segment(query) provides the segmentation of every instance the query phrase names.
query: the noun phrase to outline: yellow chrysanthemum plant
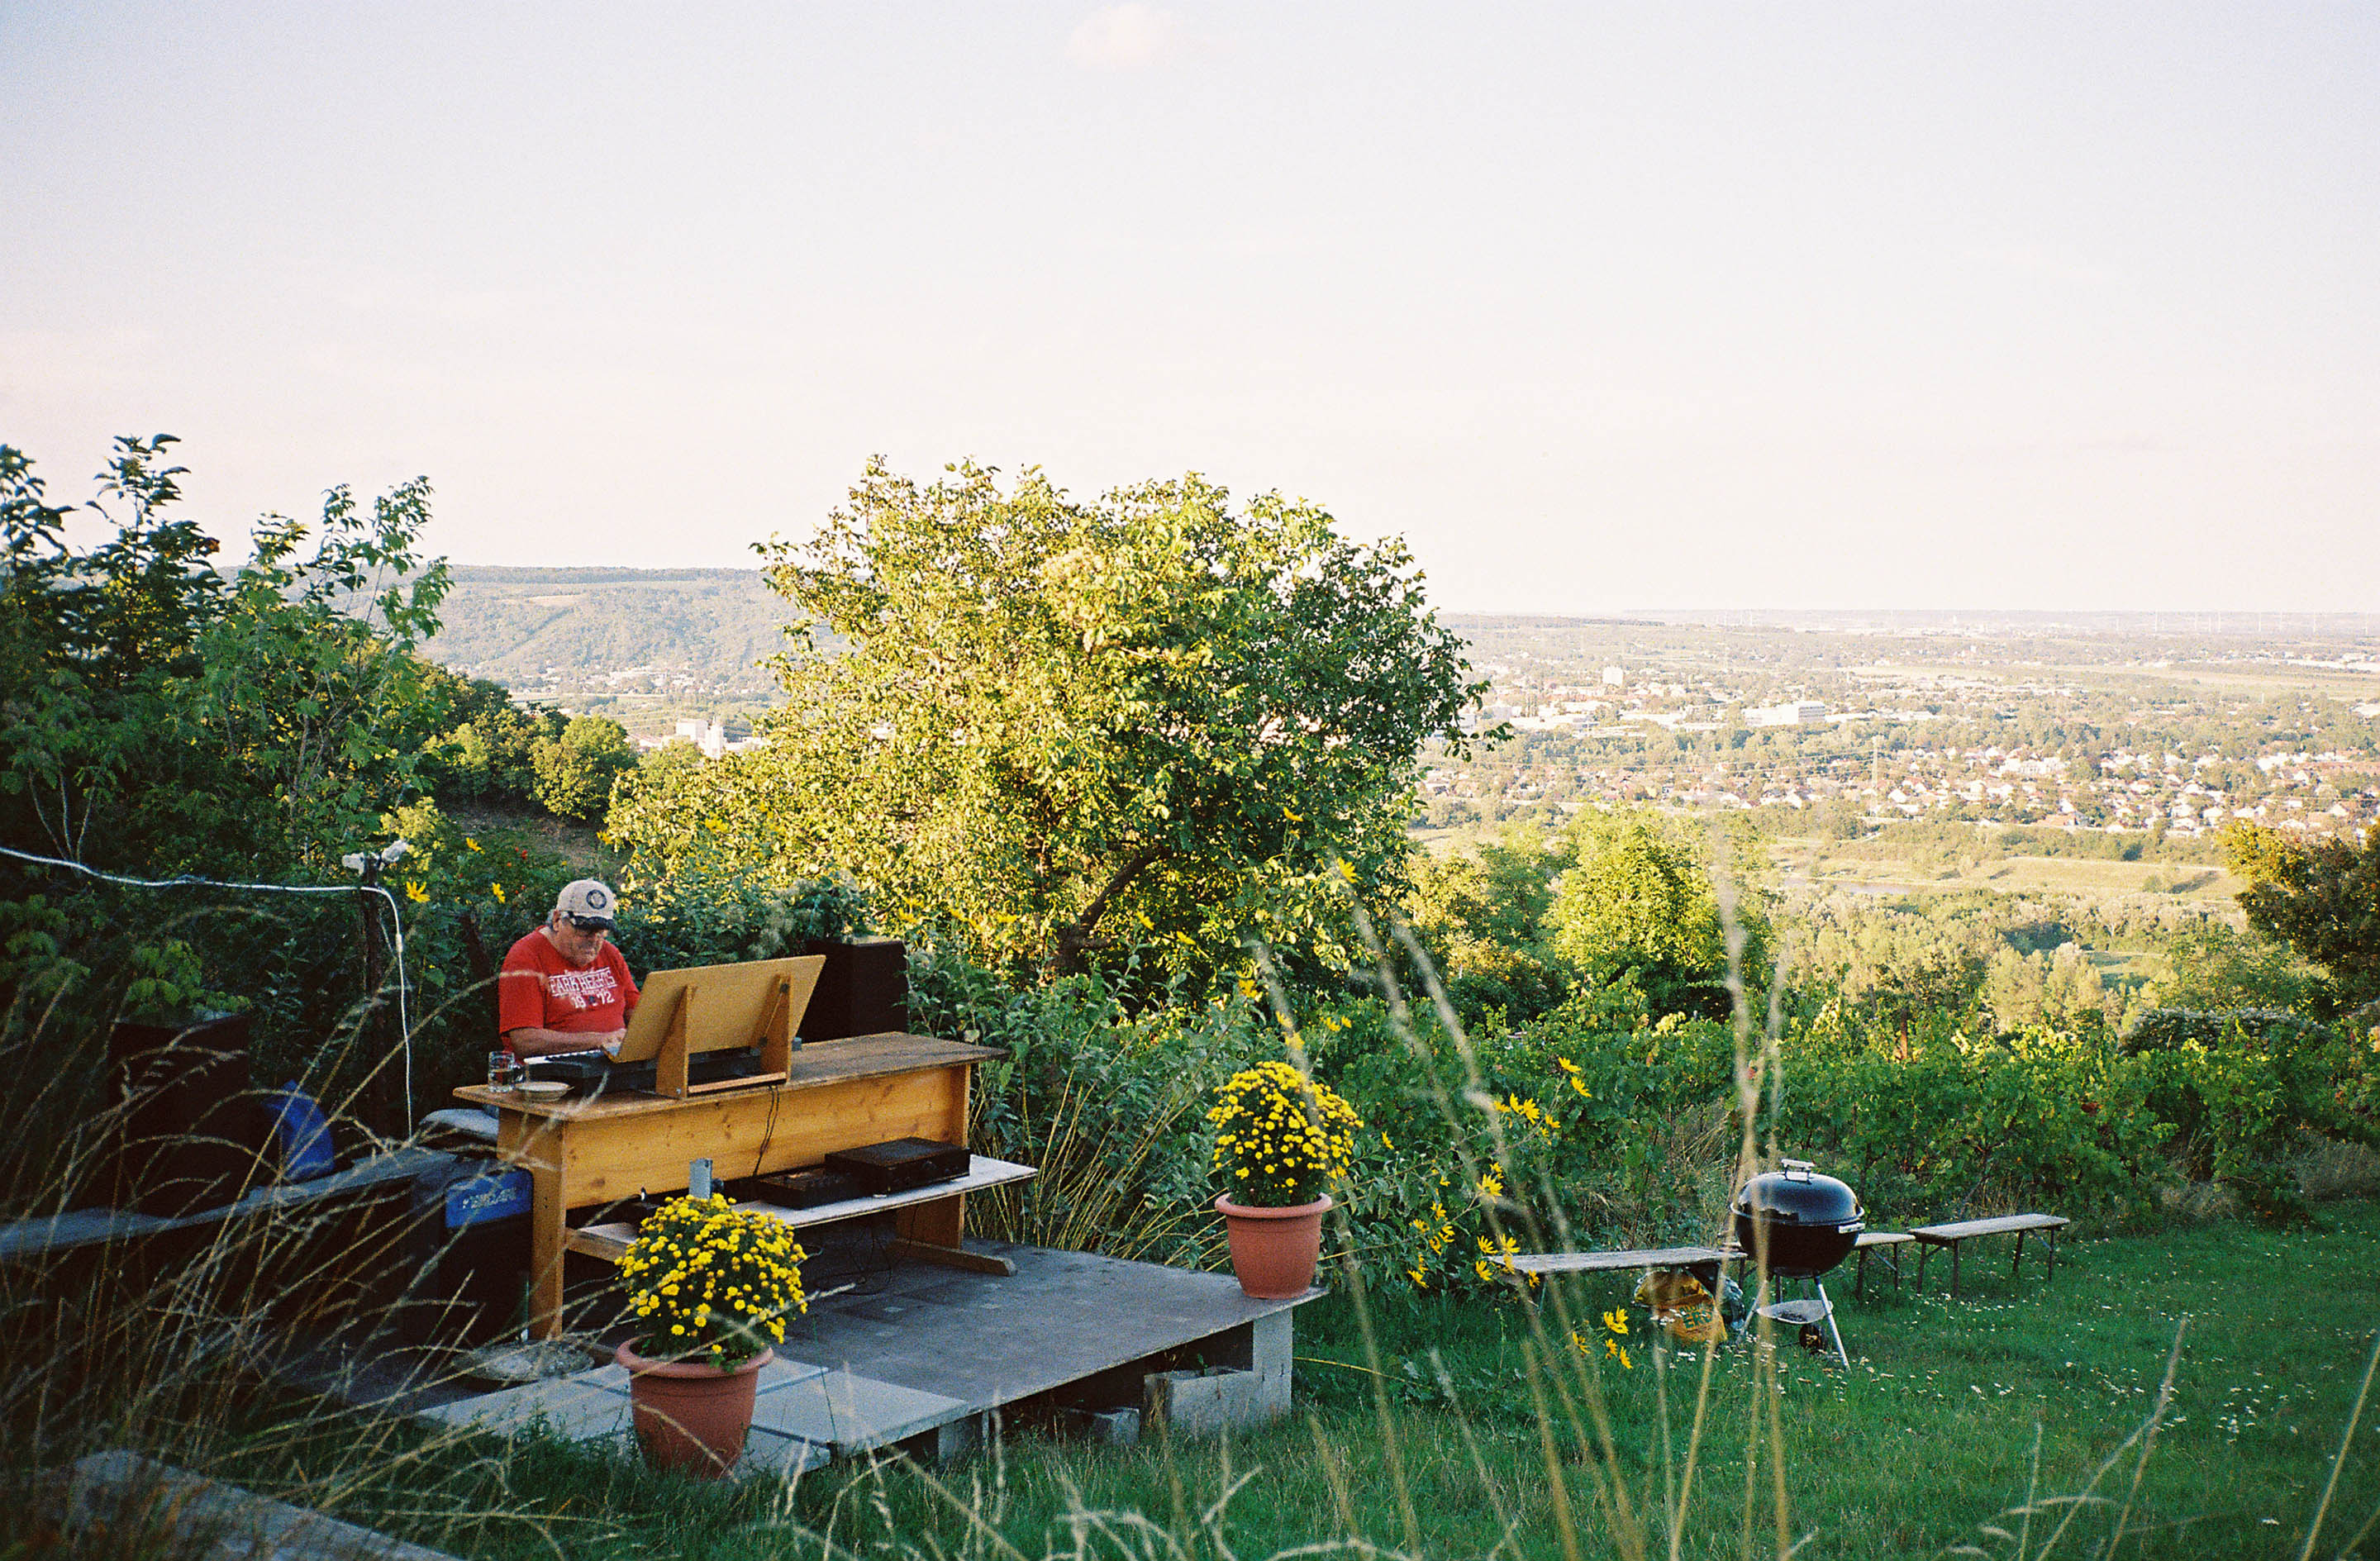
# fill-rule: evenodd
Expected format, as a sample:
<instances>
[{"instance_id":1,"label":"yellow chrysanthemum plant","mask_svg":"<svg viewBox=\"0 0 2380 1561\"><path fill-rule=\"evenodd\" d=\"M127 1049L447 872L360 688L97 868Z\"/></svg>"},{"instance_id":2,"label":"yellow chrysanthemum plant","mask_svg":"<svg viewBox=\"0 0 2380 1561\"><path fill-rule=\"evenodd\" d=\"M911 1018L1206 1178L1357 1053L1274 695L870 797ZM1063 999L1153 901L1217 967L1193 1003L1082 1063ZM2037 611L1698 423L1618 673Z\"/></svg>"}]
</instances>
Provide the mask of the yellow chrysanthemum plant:
<instances>
[{"instance_id":1,"label":"yellow chrysanthemum plant","mask_svg":"<svg viewBox=\"0 0 2380 1561\"><path fill-rule=\"evenodd\" d=\"M1207 1119L1217 1128L1213 1164L1227 1197L1234 1204L1265 1209L1312 1204L1347 1178L1352 1166L1355 1131L1365 1125L1346 1101L1325 1085L1315 1083L1287 1062L1273 1059L1235 1073L1220 1089Z\"/></svg>"},{"instance_id":2,"label":"yellow chrysanthemum plant","mask_svg":"<svg viewBox=\"0 0 2380 1561\"><path fill-rule=\"evenodd\" d=\"M762 1214L736 1211L725 1196L674 1198L645 1220L620 1265L638 1333L632 1348L648 1359L700 1361L728 1370L784 1340L786 1318L808 1310L799 1266L808 1255L784 1225Z\"/></svg>"}]
</instances>

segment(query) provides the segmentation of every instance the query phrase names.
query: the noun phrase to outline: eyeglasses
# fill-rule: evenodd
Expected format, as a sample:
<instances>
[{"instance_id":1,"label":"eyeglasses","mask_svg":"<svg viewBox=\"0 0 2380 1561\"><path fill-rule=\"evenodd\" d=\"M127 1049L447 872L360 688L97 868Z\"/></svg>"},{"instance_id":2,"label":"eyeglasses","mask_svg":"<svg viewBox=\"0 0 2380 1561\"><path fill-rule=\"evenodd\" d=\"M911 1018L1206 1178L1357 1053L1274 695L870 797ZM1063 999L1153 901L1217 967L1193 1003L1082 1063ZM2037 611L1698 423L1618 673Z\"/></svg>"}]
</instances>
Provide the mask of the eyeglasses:
<instances>
[{"instance_id":1,"label":"eyeglasses","mask_svg":"<svg viewBox=\"0 0 2380 1561\"><path fill-rule=\"evenodd\" d=\"M613 924L603 920L576 916L565 916L565 920L577 931L608 934L612 929Z\"/></svg>"}]
</instances>

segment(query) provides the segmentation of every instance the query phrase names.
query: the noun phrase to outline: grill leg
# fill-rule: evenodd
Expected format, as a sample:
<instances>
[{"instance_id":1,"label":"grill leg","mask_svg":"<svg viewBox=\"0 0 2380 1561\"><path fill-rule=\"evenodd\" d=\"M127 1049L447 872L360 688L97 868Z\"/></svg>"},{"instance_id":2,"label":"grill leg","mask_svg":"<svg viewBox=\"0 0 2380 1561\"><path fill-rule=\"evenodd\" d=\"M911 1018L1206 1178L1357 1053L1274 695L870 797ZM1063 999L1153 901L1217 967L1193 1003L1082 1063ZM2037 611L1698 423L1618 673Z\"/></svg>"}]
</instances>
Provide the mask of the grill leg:
<instances>
[{"instance_id":1,"label":"grill leg","mask_svg":"<svg viewBox=\"0 0 2380 1561\"><path fill-rule=\"evenodd\" d=\"M1847 1373L1850 1369L1850 1362L1835 1321L1834 1309L1822 1282L1813 1277L1813 1282L1818 1298L1825 1306L1827 1325L1839 1359Z\"/></svg>"}]
</instances>

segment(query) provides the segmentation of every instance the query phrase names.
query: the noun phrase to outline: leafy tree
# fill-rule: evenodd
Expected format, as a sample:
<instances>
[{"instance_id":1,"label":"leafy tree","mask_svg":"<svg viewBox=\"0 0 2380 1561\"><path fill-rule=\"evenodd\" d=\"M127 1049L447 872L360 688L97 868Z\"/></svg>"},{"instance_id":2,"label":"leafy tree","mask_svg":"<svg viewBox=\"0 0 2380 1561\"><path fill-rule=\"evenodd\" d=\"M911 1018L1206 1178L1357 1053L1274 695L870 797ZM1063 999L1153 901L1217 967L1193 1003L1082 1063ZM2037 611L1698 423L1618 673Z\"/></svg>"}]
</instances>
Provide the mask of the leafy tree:
<instances>
[{"instance_id":1,"label":"leafy tree","mask_svg":"<svg viewBox=\"0 0 2380 1561\"><path fill-rule=\"evenodd\" d=\"M615 780L637 768L637 754L621 724L604 717L582 716L570 720L558 737L538 741L533 751L537 801L558 816L587 820L600 819L610 803Z\"/></svg>"},{"instance_id":2,"label":"leafy tree","mask_svg":"<svg viewBox=\"0 0 2380 1561\"><path fill-rule=\"evenodd\" d=\"M1252 933L1292 950L1330 943L1341 864L1362 889L1402 891L1418 747L1433 735L1460 747L1459 716L1483 685L1467 683L1459 637L1435 622L1402 544L1349 542L1319 508L1263 494L1235 512L1225 490L1196 476L1143 484L1081 503L1031 468L1003 490L992 470L966 463L925 487L876 463L808 544L769 543L770 579L811 624L777 665L788 699L762 723L763 745L688 772L651 771L629 778L611 818L612 836L659 867L711 843L797 875L845 865L874 888L892 921L949 914L990 957L1078 969L1098 950L1152 945L1177 971L1210 970ZM830 654L811 635L823 629L849 648Z\"/></svg>"},{"instance_id":3,"label":"leafy tree","mask_svg":"<svg viewBox=\"0 0 2380 1561\"><path fill-rule=\"evenodd\" d=\"M2253 930L2283 940L2305 958L2325 968L2342 1001L2350 1007L2380 998L2380 831L2369 832L2360 844L2334 835L2318 841L2294 841L2276 829L2242 823L2227 831L2222 841L2232 870L2250 883L2237 897Z\"/></svg>"},{"instance_id":4,"label":"leafy tree","mask_svg":"<svg viewBox=\"0 0 2380 1561\"><path fill-rule=\"evenodd\" d=\"M1567 845L1530 826L1512 826L1501 841L1487 843L1472 854L1426 861L1416 872L1407 914L1418 939L1436 963L1458 1009L1473 1019L1500 1008L1511 1023L1535 1017L1560 1002L1570 987L1567 971L1548 940L1546 919L1553 902L1552 878L1571 863Z\"/></svg>"},{"instance_id":5,"label":"leafy tree","mask_svg":"<svg viewBox=\"0 0 2380 1561\"><path fill-rule=\"evenodd\" d=\"M1562 875L1548 918L1554 949L1597 986L1633 980L1658 1013L1685 1012L1723 1016L1732 1004L1726 988L1727 931L1712 874L1703 864L1712 855L1712 836L1699 821L1666 817L1645 809L1606 814L1591 810L1578 815L1567 834L1572 865ZM1743 967L1747 982L1760 980L1767 957L1766 896L1747 871L1754 857L1747 841L1725 830L1716 836L1738 890L1734 915L1744 933Z\"/></svg>"},{"instance_id":6,"label":"leafy tree","mask_svg":"<svg viewBox=\"0 0 2380 1561\"><path fill-rule=\"evenodd\" d=\"M507 687L491 680L466 676L426 663L422 694L415 708L414 741L420 750L422 778L444 802L531 805L536 801L538 780L535 758L538 744L560 739L568 719L550 707L515 705Z\"/></svg>"},{"instance_id":7,"label":"leafy tree","mask_svg":"<svg viewBox=\"0 0 2380 1561\"><path fill-rule=\"evenodd\" d=\"M0 446L0 837L46 853L164 870L204 868L269 874L329 864L413 782L413 755L389 739L419 688L423 664L410 649L431 631L447 578L443 562L424 568L413 550L429 515L429 485L416 478L362 510L346 487L331 490L317 523L268 514L255 528L252 558L229 573L209 563L218 545L191 521L169 514L184 468L164 464L172 438L120 439L102 479L100 514L115 525L113 537L84 551L65 541L67 509L49 505L30 459Z\"/></svg>"},{"instance_id":8,"label":"leafy tree","mask_svg":"<svg viewBox=\"0 0 2380 1561\"><path fill-rule=\"evenodd\" d=\"M2149 982L2143 1001L2174 1009L2219 1013L2243 1009L2315 1012L2326 996L2322 973L2281 941L2217 924L2175 933L2162 951L2164 967Z\"/></svg>"},{"instance_id":9,"label":"leafy tree","mask_svg":"<svg viewBox=\"0 0 2380 1561\"><path fill-rule=\"evenodd\" d=\"M217 543L176 510L179 475L163 437L117 441L92 507L109 528L95 545L76 546L28 457L0 446L0 841L18 850L150 878L185 873L243 880L323 883L346 851L385 838L382 819L417 783L410 740L427 669L413 649L433 628L445 570L415 555L430 506L427 483L411 481L367 505L335 488L310 523L267 514L255 528L251 556L228 571L213 565ZM44 1116L96 1131L106 1071L92 1065L114 1016L245 1001L256 1010L259 1064L274 1079L301 1074L330 1100L382 1061L342 1014L364 986L354 903L343 896L261 897L186 885L156 892L0 858L0 1047L38 1045L59 1092L24 1091L0 1131L48 1144ZM411 941L417 991L431 985L438 959L435 938ZM90 1164L96 1155L61 1149L55 1162Z\"/></svg>"}]
</instances>

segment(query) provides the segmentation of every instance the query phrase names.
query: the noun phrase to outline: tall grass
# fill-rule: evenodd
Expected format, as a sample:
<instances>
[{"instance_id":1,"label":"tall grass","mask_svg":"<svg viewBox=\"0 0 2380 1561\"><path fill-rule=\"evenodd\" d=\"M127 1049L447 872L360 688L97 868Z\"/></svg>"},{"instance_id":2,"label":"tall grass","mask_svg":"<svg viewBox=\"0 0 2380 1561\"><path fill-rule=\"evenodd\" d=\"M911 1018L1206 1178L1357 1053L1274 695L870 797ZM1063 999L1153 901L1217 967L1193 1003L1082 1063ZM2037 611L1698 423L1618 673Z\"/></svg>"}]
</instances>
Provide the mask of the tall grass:
<instances>
[{"instance_id":1,"label":"tall grass","mask_svg":"<svg viewBox=\"0 0 2380 1561\"><path fill-rule=\"evenodd\" d=\"M47 1472L97 1448L119 1446L459 1555L510 1556L669 1553L845 1561L1247 1561L1251 1555L1662 1557L1833 1555L1843 1515L1794 1505L1816 1458L1810 1384L1828 1381L1760 1322L1743 1347L1678 1351L1632 1332L1638 1375L1620 1368L1595 1303L1582 1287L1554 1282L1522 1290L1494 1319L1513 1331L1518 1370L1502 1379L1461 1358L1401 1354L1411 1301L1370 1294L1342 1212L1336 1279L1354 1358L1312 1360L1297 1424L1218 1444L1179 1445L1159 1425L1138 1452L1053 1452L997 1439L983 1458L938 1470L887 1458L801 1479L711 1487L650 1472L612 1451L535 1438L506 1444L346 1404L290 1385L295 1344L367 1325L410 1276L405 1222L313 1210L237 1219L160 1242L94 1248L70 1262L0 1264L0 1555L192 1555L207 1536L176 1531L163 1507L128 1508L114 1526L59 1531ZM1019 1120L1044 1178L1011 1201L978 1203L978 1228L1024 1240L1130 1255L1177 1251L1202 1228L1204 1206L1152 1207L1125 1197L1152 1155L1204 1105L1204 1080L1187 1079L1141 1109L1135 1140L1120 1144L1090 1076L1067 1071ZM2143 1512L2145 1482L2173 1413L2185 1336L2176 1331L2155 1397L2130 1434L2065 1490L2035 1429L2022 1500L2005 1506L1978 1489L1972 1554L2037 1560L2181 1551ZM1519 1174L1467 1035L1412 931L1392 920L1384 932L1350 901L1424 1108L1439 1114L1472 1180L1493 1165ZM1735 1047L1733 1110L1647 1128L1666 1136L1678 1176L1696 1179L1714 1223L1735 1180L1772 1161L1766 1134L1781 1079L1777 1015L1751 1013L1730 903ZM20 1002L1 1020L0 1063L15 1080L0 1160L22 1213L64 1207L96 1151L85 1144L61 1157L28 1123L57 1107L55 1010ZM2377 1345L2299 1523L2301 1560L2356 1553L2380 1519L2361 1511ZM1554 1188L1485 1209L1495 1238L1546 1251L1572 1244ZM1293 1057L1303 1046L1292 1007L1259 949L1269 1009ZM1441 1078L1416 1006L1451 1039L1458 1073ZM1456 1518L1483 1508L1495 1538L1472 1547ZM361 1014L347 1015L334 1044L360 1046ZM338 1076L370 1081L376 1063L363 1059Z\"/></svg>"}]
</instances>

